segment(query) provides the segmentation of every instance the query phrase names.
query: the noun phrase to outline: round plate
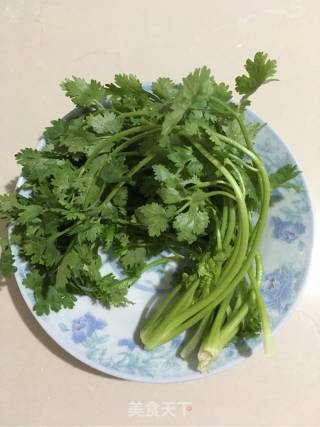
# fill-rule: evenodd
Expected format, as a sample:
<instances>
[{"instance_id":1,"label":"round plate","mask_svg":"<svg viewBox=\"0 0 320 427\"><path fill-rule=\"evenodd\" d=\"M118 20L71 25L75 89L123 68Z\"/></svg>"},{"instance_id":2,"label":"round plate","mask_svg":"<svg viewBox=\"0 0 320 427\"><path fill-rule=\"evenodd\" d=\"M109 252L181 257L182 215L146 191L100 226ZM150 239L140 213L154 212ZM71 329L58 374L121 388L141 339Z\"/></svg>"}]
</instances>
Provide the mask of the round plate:
<instances>
[{"instance_id":1,"label":"round plate","mask_svg":"<svg viewBox=\"0 0 320 427\"><path fill-rule=\"evenodd\" d=\"M249 340L243 349L232 344L225 348L218 359L205 374L196 371L192 361L186 362L176 354L183 337L178 337L166 344L152 351L144 351L135 340L140 323L154 300L163 297L170 289L170 279L176 265L170 264L145 273L141 278L130 290L128 296L135 304L122 308L107 309L85 297L79 297L74 309L65 309L48 315L38 316L32 310L34 299L32 291L26 288L22 283L27 271L27 265L19 256L15 247L12 247L17 268L16 279L26 303L42 327L58 344L75 357L90 366L113 376L133 380L159 383L164 382L176 382L197 379L229 367L251 353L261 342L261 337ZM311 254L313 232L310 202L304 180L301 176L294 179L301 188L301 192L297 193L293 190L281 189L274 192L262 245L262 252L265 269L262 287L262 291L273 330L282 322L297 299L303 284ZM286 163L296 163L288 149L274 131L267 124L259 133L256 139L255 148L262 157L269 173ZM115 265L105 259L102 272L117 271ZM264 122L252 112L248 110L246 120L252 122ZM23 177L18 184L22 183Z\"/></svg>"}]
</instances>

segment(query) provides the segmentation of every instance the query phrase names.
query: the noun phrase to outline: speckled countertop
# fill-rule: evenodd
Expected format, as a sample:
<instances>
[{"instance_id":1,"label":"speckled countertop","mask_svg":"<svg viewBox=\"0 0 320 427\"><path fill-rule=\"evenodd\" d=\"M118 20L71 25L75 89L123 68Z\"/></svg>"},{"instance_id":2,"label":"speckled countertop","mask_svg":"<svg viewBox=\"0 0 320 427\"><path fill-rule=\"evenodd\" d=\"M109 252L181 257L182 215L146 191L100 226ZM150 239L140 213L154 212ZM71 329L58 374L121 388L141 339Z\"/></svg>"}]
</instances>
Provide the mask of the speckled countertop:
<instances>
[{"instance_id":1,"label":"speckled countertop","mask_svg":"<svg viewBox=\"0 0 320 427\"><path fill-rule=\"evenodd\" d=\"M26 307L13 280L0 283L0 426L114 426L145 425L275 426L320 426L320 292L319 243L320 187L319 182L320 148L319 129L320 117L320 31L319 26L320 2L316 0L223 1L137 0L133 1L87 0L0 0L0 107L1 121L0 192L11 186L19 171L13 156L21 147L34 145L41 132L51 119L65 114L71 106L59 90L59 81L72 74L108 81L117 72L133 72L145 82L164 74L178 79L195 67L205 64L213 68L217 78L231 82L246 58L259 49L278 59L280 81L259 92L254 99L254 109L277 130L298 160L310 188L316 222L314 258L305 290L293 312L276 336L277 354L271 359L258 352L248 360L222 373L191 383L154 385L122 381L104 376L86 367L61 350L40 328ZM157 416L130 416L130 405L134 400L146 405L152 402L161 405L172 401L176 412ZM192 410L183 413L178 407L180 401L191 402Z\"/></svg>"}]
</instances>

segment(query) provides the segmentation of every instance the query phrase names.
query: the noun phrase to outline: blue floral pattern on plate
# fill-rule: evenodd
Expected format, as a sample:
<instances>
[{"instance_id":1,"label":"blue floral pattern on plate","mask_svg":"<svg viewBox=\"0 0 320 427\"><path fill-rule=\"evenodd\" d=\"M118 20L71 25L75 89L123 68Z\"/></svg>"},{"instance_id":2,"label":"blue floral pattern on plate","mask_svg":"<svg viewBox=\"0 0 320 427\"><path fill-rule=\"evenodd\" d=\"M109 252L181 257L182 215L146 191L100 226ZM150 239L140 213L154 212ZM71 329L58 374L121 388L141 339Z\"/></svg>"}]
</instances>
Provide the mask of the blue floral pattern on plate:
<instances>
[{"instance_id":1,"label":"blue floral pattern on plate","mask_svg":"<svg viewBox=\"0 0 320 427\"><path fill-rule=\"evenodd\" d=\"M290 304L293 298L295 293L294 284L294 277L291 270L284 266L264 275L262 287L262 293L264 297L265 303L268 309L272 309L279 313L283 313Z\"/></svg>"},{"instance_id":2,"label":"blue floral pattern on plate","mask_svg":"<svg viewBox=\"0 0 320 427\"><path fill-rule=\"evenodd\" d=\"M98 320L90 313L86 313L86 314L72 321L72 337L73 341L77 343L85 341L89 337L91 337L94 332L99 329L103 329L107 323L103 320Z\"/></svg>"},{"instance_id":3,"label":"blue floral pattern on plate","mask_svg":"<svg viewBox=\"0 0 320 427\"><path fill-rule=\"evenodd\" d=\"M273 229L273 237L284 241L288 243L292 243L296 239L305 232L305 225L301 222L285 221L278 217L273 217L271 218Z\"/></svg>"},{"instance_id":4,"label":"blue floral pattern on plate","mask_svg":"<svg viewBox=\"0 0 320 427\"><path fill-rule=\"evenodd\" d=\"M193 360L186 362L176 355L184 336L177 336L174 340L151 351L144 351L139 344L137 336L142 314L154 303L155 297L162 299L168 291L174 266L170 264L145 273L130 290L128 298L136 303L127 307L106 309L85 297L79 297L73 310L64 310L41 317L34 315L50 336L67 351L83 362L101 371L114 376L140 381L159 382L172 382L196 379L227 368L242 359L234 343L224 349L219 358L206 375L195 371ZM261 248L264 261L265 271L262 290L273 330L277 328L293 305L302 287L310 258L313 232L310 202L303 178L299 175L294 182L302 188L299 194L290 189L281 189L274 192L268 221ZM296 163L288 149L273 130L265 125L258 135L255 142L256 149L263 158L269 173L288 162ZM19 256L15 247L12 247L17 265L16 279L23 296L31 311L34 301L32 292L23 286L22 281L26 273L27 265ZM102 273L117 272L116 266L105 257ZM247 348L252 349L261 344L261 337L247 341ZM247 120L251 122L263 122L252 112L248 111Z\"/></svg>"}]
</instances>

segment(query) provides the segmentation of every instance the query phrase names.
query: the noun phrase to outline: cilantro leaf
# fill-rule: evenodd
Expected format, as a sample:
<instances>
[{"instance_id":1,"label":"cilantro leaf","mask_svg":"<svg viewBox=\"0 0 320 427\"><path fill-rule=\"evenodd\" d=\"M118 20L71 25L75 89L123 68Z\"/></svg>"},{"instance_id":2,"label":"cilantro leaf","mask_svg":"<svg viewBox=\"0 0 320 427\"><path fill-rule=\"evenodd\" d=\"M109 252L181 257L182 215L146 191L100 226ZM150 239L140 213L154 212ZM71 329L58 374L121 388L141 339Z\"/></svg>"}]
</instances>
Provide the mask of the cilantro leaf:
<instances>
[{"instance_id":1,"label":"cilantro leaf","mask_svg":"<svg viewBox=\"0 0 320 427\"><path fill-rule=\"evenodd\" d=\"M76 250L72 249L70 252L65 255L57 270L56 281L56 288L65 288L71 276L82 268L82 263L80 258Z\"/></svg>"},{"instance_id":2,"label":"cilantro leaf","mask_svg":"<svg viewBox=\"0 0 320 427\"><path fill-rule=\"evenodd\" d=\"M21 207L17 199L15 194L2 194L4 195L0 195L0 218L3 219L9 219L13 216L14 216L16 211Z\"/></svg>"},{"instance_id":3,"label":"cilantro leaf","mask_svg":"<svg viewBox=\"0 0 320 427\"><path fill-rule=\"evenodd\" d=\"M26 206L24 210L20 213L18 217L21 224L26 224L29 222L30 222L39 216L43 211L43 207L42 207L38 205L28 205L30 206Z\"/></svg>"},{"instance_id":4,"label":"cilantro leaf","mask_svg":"<svg viewBox=\"0 0 320 427\"><path fill-rule=\"evenodd\" d=\"M14 260L9 244L8 238L7 236L0 238L0 247L1 251L0 262L0 272L5 278L9 278L13 275L16 270L16 268L14 264Z\"/></svg>"},{"instance_id":5,"label":"cilantro leaf","mask_svg":"<svg viewBox=\"0 0 320 427\"><path fill-rule=\"evenodd\" d=\"M154 237L158 236L167 229L169 225L170 211L166 210L163 206L153 202L154 203L147 204L138 208L136 212L138 219L144 225L148 227L149 236Z\"/></svg>"},{"instance_id":6,"label":"cilantro leaf","mask_svg":"<svg viewBox=\"0 0 320 427\"><path fill-rule=\"evenodd\" d=\"M223 129L226 135L227 136L235 141L242 143L242 144L246 146L244 137L239 125L238 121L234 119L223 126ZM265 124L258 123L254 123L246 122L245 125L248 136L250 140L254 142L255 139L257 135L265 125Z\"/></svg>"},{"instance_id":7,"label":"cilantro leaf","mask_svg":"<svg viewBox=\"0 0 320 427\"><path fill-rule=\"evenodd\" d=\"M158 80L152 83L152 89L153 93L157 95L160 98L166 100L172 100L176 92L176 86L172 81L170 78L161 78L161 76Z\"/></svg>"},{"instance_id":8,"label":"cilantro leaf","mask_svg":"<svg viewBox=\"0 0 320 427\"><path fill-rule=\"evenodd\" d=\"M173 204L181 202L184 198L180 191L177 188L168 186L164 186L160 188L159 192L160 196L164 203L169 204Z\"/></svg>"},{"instance_id":9,"label":"cilantro leaf","mask_svg":"<svg viewBox=\"0 0 320 427\"><path fill-rule=\"evenodd\" d=\"M62 89L65 91L67 96L70 97L74 104L80 107L90 107L95 106L102 107L106 99L107 93L107 89L100 83L95 80L91 80L88 84L84 79L73 76L72 79L65 79L61 84Z\"/></svg>"},{"instance_id":10,"label":"cilantro leaf","mask_svg":"<svg viewBox=\"0 0 320 427\"><path fill-rule=\"evenodd\" d=\"M177 85L177 92L174 100L171 106L171 110L166 115L162 125L162 133L161 131L163 145L166 145L168 136L174 127L176 125L180 122L185 114L191 106L196 107L197 103L202 101L212 94L213 90L214 82L211 76L210 71L207 67L197 68L193 73L191 73L183 79L183 85Z\"/></svg>"},{"instance_id":11,"label":"cilantro leaf","mask_svg":"<svg viewBox=\"0 0 320 427\"><path fill-rule=\"evenodd\" d=\"M62 159L58 159L52 158L48 156L40 151L28 148L21 150L16 156L17 162L23 166L22 172L25 178L30 181L43 181L54 174L60 166L65 164L66 160Z\"/></svg>"},{"instance_id":12,"label":"cilantro leaf","mask_svg":"<svg viewBox=\"0 0 320 427\"><path fill-rule=\"evenodd\" d=\"M97 298L101 303L109 307L110 305L118 307L118 306L122 306L130 302L126 297L129 288L136 279L136 277L130 277L123 279L118 279L111 273L110 273L100 279L96 284L96 289L94 290L93 297Z\"/></svg>"},{"instance_id":13,"label":"cilantro leaf","mask_svg":"<svg viewBox=\"0 0 320 427\"><path fill-rule=\"evenodd\" d=\"M34 269L26 275L23 281L24 285L28 288L32 289L34 293L36 303L35 301L34 309L39 316L46 314L47 315L49 314L50 310L59 311L62 307L67 308L72 308L76 300L75 295L71 294L66 290L62 288L57 288L53 286L49 286L48 280L51 278L42 274L37 270Z\"/></svg>"},{"instance_id":14,"label":"cilantro leaf","mask_svg":"<svg viewBox=\"0 0 320 427\"><path fill-rule=\"evenodd\" d=\"M123 207L127 204L128 196L128 188L126 187L122 187L118 192L114 198L113 201L115 205L119 207Z\"/></svg>"},{"instance_id":15,"label":"cilantro leaf","mask_svg":"<svg viewBox=\"0 0 320 427\"><path fill-rule=\"evenodd\" d=\"M127 251L127 252L121 259L121 264L125 270L130 270L141 267L144 263L146 258L146 249L144 248L135 248L137 249L132 249Z\"/></svg>"},{"instance_id":16,"label":"cilantro leaf","mask_svg":"<svg viewBox=\"0 0 320 427\"><path fill-rule=\"evenodd\" d=\"M118 133L121 129L121 122L117 116L113 113L105 110L102 114L94 115L89 115L87 119L87 123L96 133L101 134L113 134Z\"/></svg>"},{"instance_id":17,"label":"cilantro leaf","mask_svg":"<svg viewBox=\"0 0 320 427\"><path fill-rule=\"evenodd\" d=\"M209 217L207 212L203 210L198 207L193 205L193 206L189 208L187 212L178 214L175 218L173 225L177 232L178 241L187 241L189 244L195 241L199 235L203 234L207 227L209 223Z\"/></svg>"},{"instance_id":18,"label":"cilantro leaf","mask_svg":"<svg viewBox=\"0 0 320 427\"><path fill-rule=\"evenodd\" d=\"M210 69L205 66L204 67L195 69L194 72L190 73L188 76L183 79L183 94L189 101L196 102L211 95L213 91L213 78L212 80Z\"/></svg>"},{"instance_id":19,"label":"cilantro leaf","mask_svg":"<svg viewBox=\"0 0 320 427\"><path fill-rule=\"evenodd\" d=\"M119 215L118 214L118 210L116 206L115 206L110 202L106 203L104 203L103 208L101 212L102 217L106 219L108 219L112 221L117 221Z\"/></svg>"},{"instance_id":20,"label":"cilantro leaf","mask_svg":"<svg viewBox=\"0 0 320 427\"><path fill-rule=\"evenodd\" d=\"M247 97L254 93L260 86L269 82L274 81L272 78L276 72L277 65L275 60L268 59L268 54L261 52L257 52L255 55L253 60L249 59L246 61L245 68L248 74L249 75L241 75L236 78L236 89L238 93Z\"/></svg>"},{"instance_id":21,"label":"cilantro leaf","mask_svg":"<svg viewBox=\"0 0 320 427\"><path fill-rule=\"evenodd\" d=\"M94 223L89 223L86 231L82 231L81 236L81 240L86 240L91 243L96 242L94 241L99 241L99 236L101 236L103 232L103 225L98 222Z\"/></svg>"},{"instance_id":22,"label":"cilantro leaf","mask_svg":"<svg viewBox=\"0 0 320 427\"><path fill-rule=\"evenodd\" d=\"M291 188L298 192L302 191L301 190L299 186L293 183L287 182L289 181L296 177L300 172L295 164L286 164L278 169L276 172L272 173L269 177L270 183L273 189L281 187L283 188L287 188L287 189Z\"/></svg>"},{"instance_id":23,"label":"cilantro leaf","mask_svg":"<svg viewBox=\"0 0 320 427\"><path fill-rule=\"evenodd\" d=\"M59 120L54 120L51 122L51 126L46 128L43 135L45 139L49 142L54 141L58 139L66 133L68 125L66 121L62 119L57 119Z\"/></svg>"},{"instance_id":24,"label":"cilantro leaf","mask_svg":"<svg viewBox=\"0 0 320 427\"><path fill-rule=\"evenodd\" d=\"M118 87L124 92L132 92L138 94L139 94L144 91L141 83L138 79L137 77L132 74L117 74L115 77L115 82Z\"/></svg>"},{"instance_id":25,"label":"cilantro leaf","mask_svg":"<svg viewBox=\"0 0 320 427\"><path fill-rule=\"evenodd\" d=\"M169 182L167 183L175 182L176 180L176 176L172 173L170 172L168 168L161 164L158 164L153 166L154 173L155 175L155 179L160 182Z\"/></svg>"},{"instance_id":26,"label":"cilantro leaf","mask_svg":"<svg viewBox=\"0 0 320 427\"><path fill-rule=\"evenodd\" d=\"M103 180L108 183L115 183L123 181L128 170L128 168L126 164L125 163L125 157L123 156L119 156L115 157L109 156L107 162L103 168L102 167L101 173L100 175Z\"/></svg>"},{"instance_id":27,"label":"cilantro leaf","mask_svg":"<svg viewBox=\"0 0 320 427\"><path fill-rule=\"evenodd\" d=\"M229 87L229 86L222 82L218 84L215 84L213 87L212 97L213 96L223 102L228 103L232 98L232 92ZM214 104L214 102L211 98L211 102L213 102Z\"/></svg>"},{"instance_id":28,"label":"cilantro leaf","mask_svg":"<svg viewBox=\"0 0 320 427\"><path fill-rule=\"evenodd\" d=\"M201 162L195 156L191 147L185 146L187 147L178 147L173 149L171 153L167 156L176 166L178 168L182 168L186 167L190 175L193 176L195 175L200 176L203 170L203 166Z\"/></svg>"},{"instance_id":29,"label":"cilantro leaf","mask_svg":"<svg viewBox=\"0 0 320 427\"><path fill-rule=\"evenodd\" d=\"M32 263L43 265L51 267L55 264L61 255L59 251L56 246L56 242L54 238L50 237L48 238L34 235L33 237L30 237L23 247L24 254L31 259Z\"/></svg>"}]
</instances>

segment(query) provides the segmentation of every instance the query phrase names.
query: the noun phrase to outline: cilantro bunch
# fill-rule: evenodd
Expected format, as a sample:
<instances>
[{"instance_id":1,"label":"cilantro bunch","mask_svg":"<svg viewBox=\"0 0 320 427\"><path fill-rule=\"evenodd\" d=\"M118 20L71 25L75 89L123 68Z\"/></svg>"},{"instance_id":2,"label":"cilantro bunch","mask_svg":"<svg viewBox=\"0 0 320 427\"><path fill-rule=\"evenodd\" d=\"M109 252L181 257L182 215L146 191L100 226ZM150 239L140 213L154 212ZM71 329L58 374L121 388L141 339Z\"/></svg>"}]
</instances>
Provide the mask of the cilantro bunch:
<instances>
[{"instance_id":1,"label":"cilantro bunch","mask_svg":"<svg viewBox=\"0 0 320 427\"><path fill-rule=\"evenodd\" d=\"M286 165L269 177L262 161L255 151L253 141L262 126L245 122L244 113L252 94L262 85L272 80L276 70L276 62L269 59L265 53L259 52L245 63L247 73L236 78L236 90L241 96L240 103L234 104L229 86L215 81L208 68L197 69L177 84L164 77L152 83L152 90L148 92L134 75L115 75L114 83L104 85L94 80L88 81L74 77L63 82L61 87L78 108L69 118L55 120L44 132L45 145L41 150L26 148L15 156L22 169L24 181L14 194L0 196L0 217L10 225L9 235L2 238L1 272L9 277L15 269L9 243L16 246L20 255L28 262L29 270L23 285L33 290L35 298L34 309L38 315L73 307L77 296L86 295L106 306L119 306L129 303L126 296L129 287L137 281L143 272L160 264L174 261L178 263L177 277L172 290L143 326L140 335L145 349L151 349L172 339L186 330L191 330L180 354L185 358L197 351L200 370L205 370L229 342L254 336L263 331L266 349L271 348L271 332L260 289L263 270L259 247L268 212L271 189L276 186L295 187L287 182L299 173L294 165ZM103 252L114 258L124 274L121 280L112 274L100 275Z\"/></svg>"}]
</instances>

